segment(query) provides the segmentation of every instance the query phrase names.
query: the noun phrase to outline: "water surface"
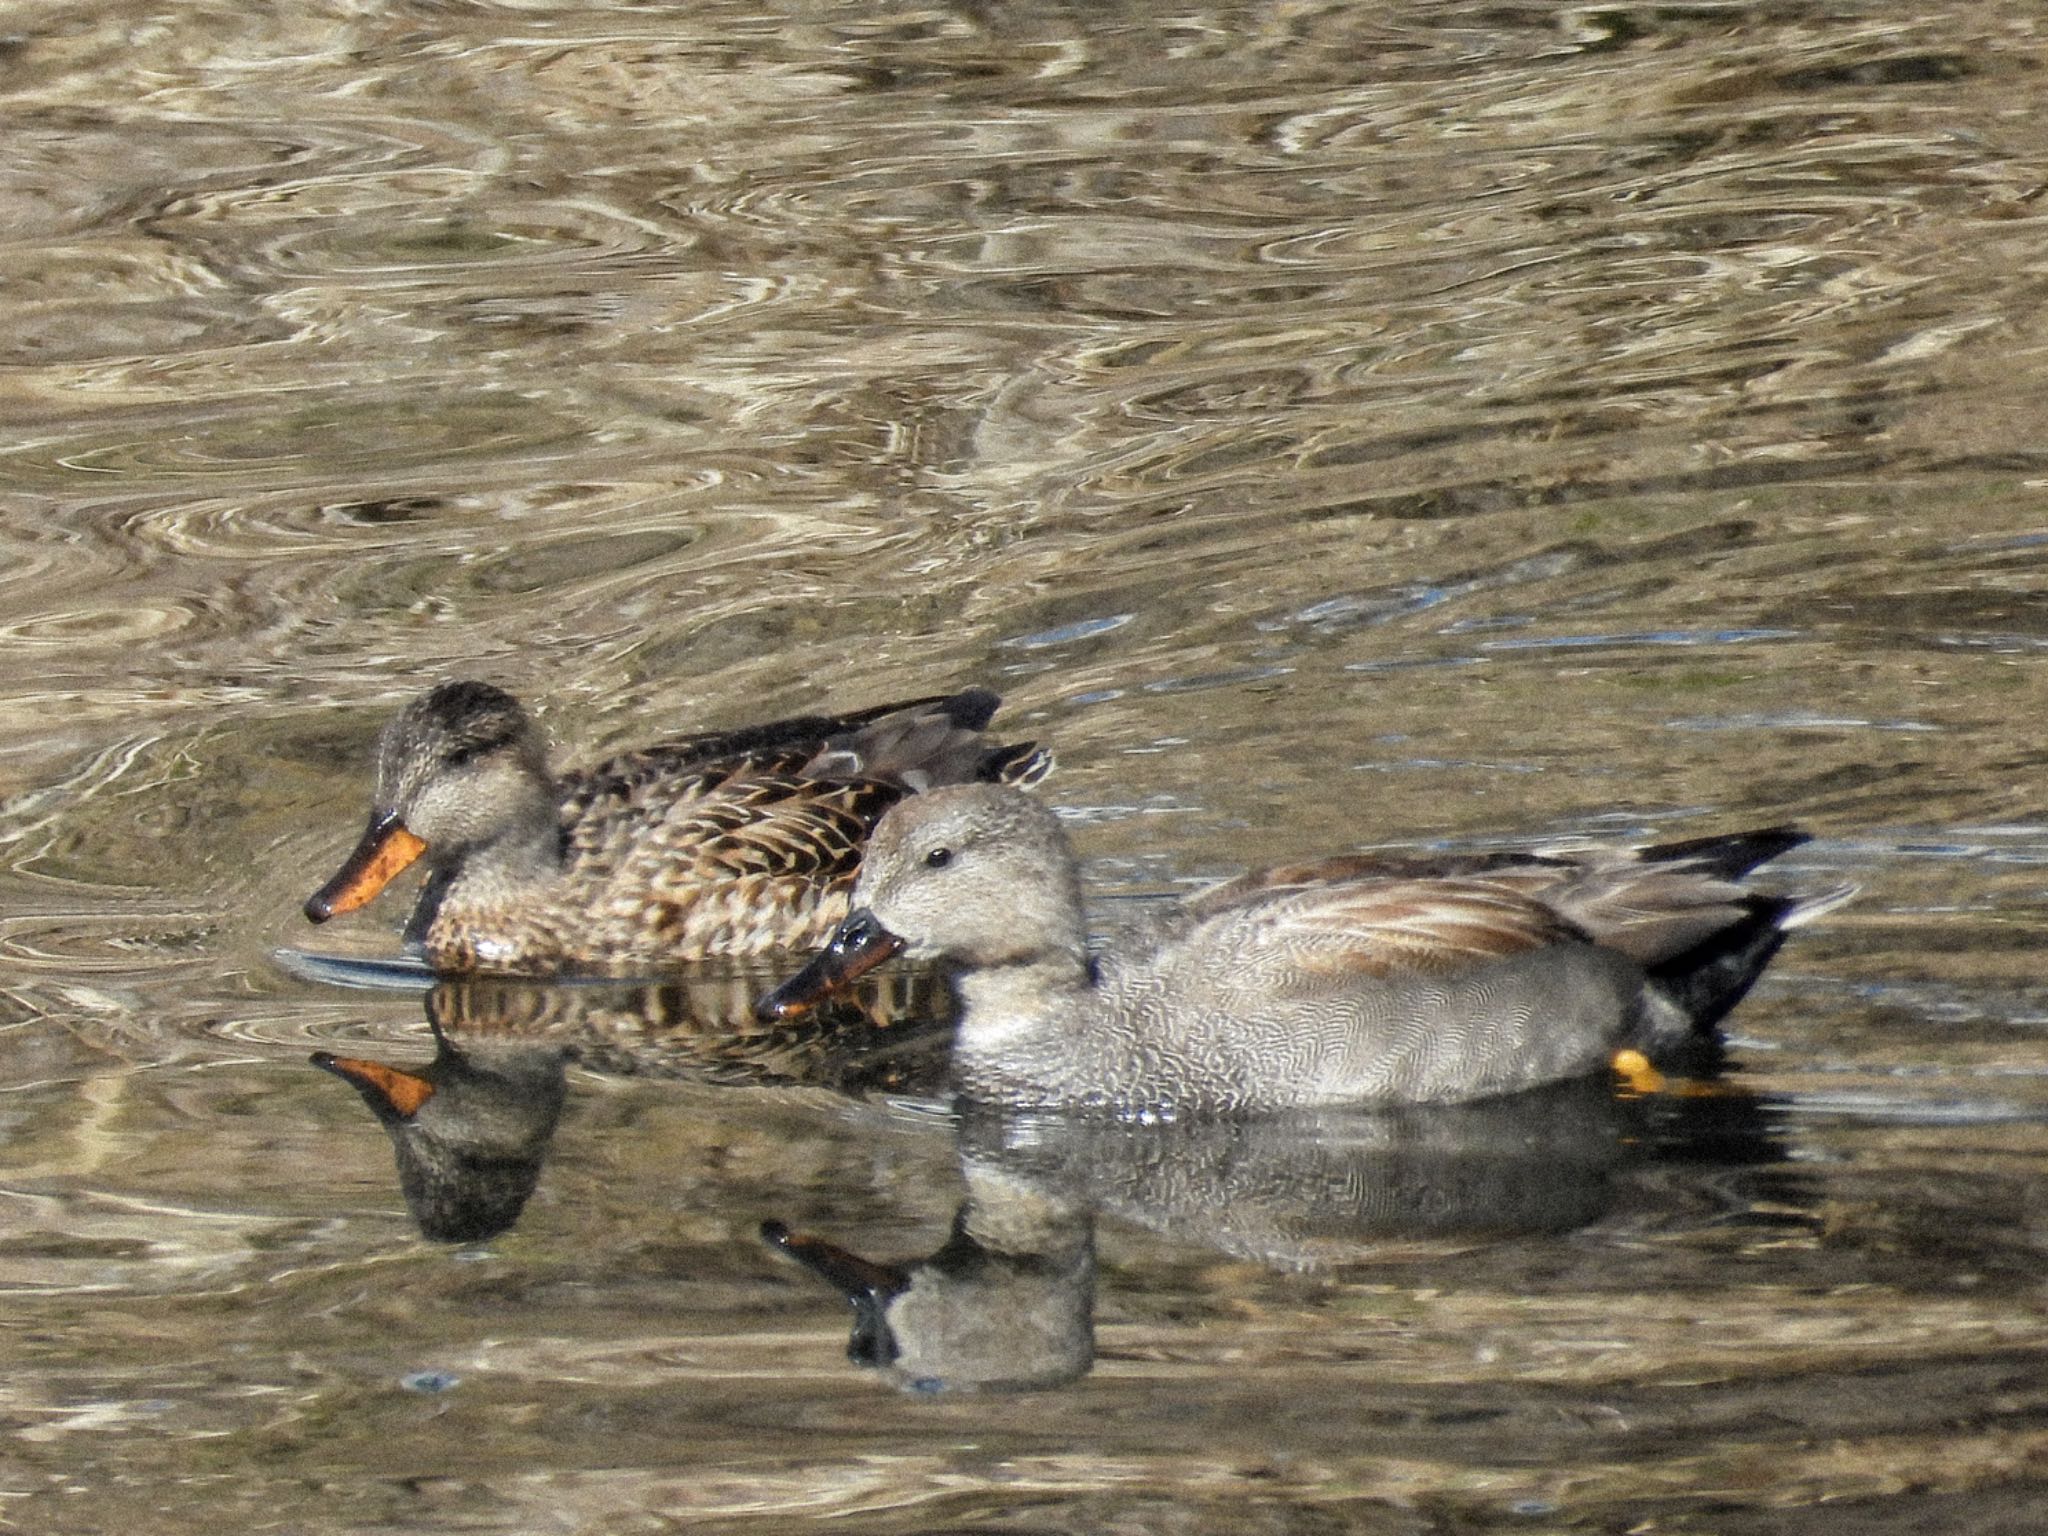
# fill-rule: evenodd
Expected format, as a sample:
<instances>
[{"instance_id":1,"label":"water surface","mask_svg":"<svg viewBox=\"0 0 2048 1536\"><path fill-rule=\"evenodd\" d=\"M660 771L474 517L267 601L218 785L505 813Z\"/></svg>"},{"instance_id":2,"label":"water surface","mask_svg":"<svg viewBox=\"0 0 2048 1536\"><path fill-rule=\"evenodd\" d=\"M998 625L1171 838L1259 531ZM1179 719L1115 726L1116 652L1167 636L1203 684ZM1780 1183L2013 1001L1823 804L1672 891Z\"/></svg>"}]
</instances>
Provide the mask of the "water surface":
<instances>
[{"instance_id":1,"label":"water surface","mask_svg":"<svg viewBox=\"0 0 2048 1536\"><path fill-rule=\"evenodd\" d=\"M2035 962L2048 860L2039 786L2048 464L2042 17L2021 0L1975 0L1920 18L1883 5L1050 4L124 7L85 1L22 11L0 53L12 151L0 173L0 1078L6 1520L25 1530L569 1530L1750 1531L2028 1528L2043 1492L2048 993ZM310 1052L423 1065L437 1054L423 998L290 975L269 958L359 826L376 725L426 681L480 674L531 699L568 759L686 729L981 681L1062 758L1046 793L1071 814L1100 897L1156 895L1284 853L1694 834L1792 820L1817 833L1778 878L1864 892L1792 945L1732 1023L1732 1095L1574 1113L1569 1142L1472 1164L1410 1155L1476 1132L1323 1126L1220 1145L956 1127L905 1046L868 1071L803 1041L737 1042L677 1022L710 996L497 1017L496 1034L560 1056L564 1103L512 1227L478 1244L424 1239L377 1120ZM1012 1241L1044 1241L1065 1324L1086 1254L1088 1369L1030 1392L934 1392L846 1361L847 1306L758 1234L764 1219L891 1263L942 1253L963 1201ZM1394 1190L1446 1210L1486 1192L1469 1229L1368 1220ZM391 898L321 942L388 955Z\"/></svg>"}]
</instances>

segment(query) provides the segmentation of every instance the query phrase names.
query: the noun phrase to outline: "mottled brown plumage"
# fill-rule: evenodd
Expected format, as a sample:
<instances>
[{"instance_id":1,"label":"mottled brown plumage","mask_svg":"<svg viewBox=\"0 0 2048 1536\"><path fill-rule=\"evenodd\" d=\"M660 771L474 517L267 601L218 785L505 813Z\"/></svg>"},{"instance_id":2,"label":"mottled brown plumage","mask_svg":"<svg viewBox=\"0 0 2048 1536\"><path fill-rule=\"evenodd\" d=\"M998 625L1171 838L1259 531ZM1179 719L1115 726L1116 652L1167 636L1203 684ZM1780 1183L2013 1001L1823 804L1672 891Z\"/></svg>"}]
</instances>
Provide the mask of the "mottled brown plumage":
<instances>
[{"instance_id":1,"label":"mottled brown plumage","mask_svg":"<svg viewBox=\"0 0 2048 1536\"><path fill-rule=\"evenodd\" d=\"M438 971L549 974L567 970L618 971L815 944L843 917L869 831L883 813L904 796L932 785L976 780L1029 784L1048 771L1050 756L1032 744L995 745L982 733L999 700L979 688L832 717L814 716L681 739L552 776L540 735L516 698L484 683L440 684L408 705L380 736L372 816L356 852L305 908L315 922L362 905L413 858L425 858L430 874L407 932Z\"/></svg>"}]
</instances>

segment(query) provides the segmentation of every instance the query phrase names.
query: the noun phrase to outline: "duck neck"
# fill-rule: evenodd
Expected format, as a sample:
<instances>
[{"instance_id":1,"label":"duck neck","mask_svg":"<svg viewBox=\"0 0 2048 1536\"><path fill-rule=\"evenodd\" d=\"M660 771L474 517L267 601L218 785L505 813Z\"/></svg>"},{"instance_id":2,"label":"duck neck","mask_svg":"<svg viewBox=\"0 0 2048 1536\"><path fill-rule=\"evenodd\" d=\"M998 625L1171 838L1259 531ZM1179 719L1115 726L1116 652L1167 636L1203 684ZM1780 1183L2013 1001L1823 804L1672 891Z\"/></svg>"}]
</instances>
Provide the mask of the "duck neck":
<instances>
[{"instance_id":1,"label":"duck neck","mask_svg":"<svg viewBox=\"0 0 2048 1536\"><path fill-rule=\"evenodd\" d=\"M462 885L487 885L500 890L549 882L559 877L564 867L564 841L551 786L541 780L533 785L531 794L492 836L461 849L452 860Z\"/></svg>"},{"instance_id":2,"label":"duck neck","mask_svg":"<svg viewBox=\"0 0 2048 1536\"><path fill-rule=\"evenodd\" d=\"M1068 1010L1079 1005L1094 988L1093 970L1085 953L1061 949L999 964L982 966L960 974L955 985L966 1010L978 1027Z\"/></svg>"},{"instance_id":3,"label":"duck neck","mask_svg":"<svg viewBox=\"0 0 2048 1536\"><path fill-rule=\"evenodd\" d=\"M1000 1099L1037 1096L1035 1089L1091 1073L1086 1056L1093 1042L1086 1022L1094 1011L1097 986L1093 967L1084 950L1063 948L1002 964L978 967L955 978L961 1011L956 1040L956 1064L965 1085Z\"/></svg>"}]
</instances>

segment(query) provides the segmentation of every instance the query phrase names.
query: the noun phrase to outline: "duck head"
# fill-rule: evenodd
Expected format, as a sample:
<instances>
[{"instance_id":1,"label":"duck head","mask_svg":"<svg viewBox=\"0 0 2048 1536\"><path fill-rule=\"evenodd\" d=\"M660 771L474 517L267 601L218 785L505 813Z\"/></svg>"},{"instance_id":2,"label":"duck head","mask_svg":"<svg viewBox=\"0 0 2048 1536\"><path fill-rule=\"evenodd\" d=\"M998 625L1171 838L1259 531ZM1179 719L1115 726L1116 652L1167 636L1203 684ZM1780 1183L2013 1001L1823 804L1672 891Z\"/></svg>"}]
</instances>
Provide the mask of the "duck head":
<instances>
[{"instance_id":1,"label":"duck head","mask_svg":"<svg viewBox=\"0 0 2048 1536\"><path fill-rule=\"evenodd\" d=\"M973 784L938 788L908 797L884 815L871 836L847 917L824 948L805 968L762 999L757 1010L764 1018L790 1018L837 992L899 950L914 960L947 962L967 971L1046 963L1085 965L1086 943L1078 875L1071 848L1055 814L1035 798L1005 785Z\"/></svg>"},{"instance_id":2,"label":"duck head","mask_svg":"<svg viewBox=\"0 0 2048 1536\"><path fill-rule=\"evenodd\" d=\"M476 848L512 841L541 842L554 835L555 808L542 739L517 698L480 681L442 683L416 699L388 723L379 738L373 807L366 832L338 871L304 906L307 918L317 923L361 907L422 855L445 867Z\"/></svg>"}]
</instances>

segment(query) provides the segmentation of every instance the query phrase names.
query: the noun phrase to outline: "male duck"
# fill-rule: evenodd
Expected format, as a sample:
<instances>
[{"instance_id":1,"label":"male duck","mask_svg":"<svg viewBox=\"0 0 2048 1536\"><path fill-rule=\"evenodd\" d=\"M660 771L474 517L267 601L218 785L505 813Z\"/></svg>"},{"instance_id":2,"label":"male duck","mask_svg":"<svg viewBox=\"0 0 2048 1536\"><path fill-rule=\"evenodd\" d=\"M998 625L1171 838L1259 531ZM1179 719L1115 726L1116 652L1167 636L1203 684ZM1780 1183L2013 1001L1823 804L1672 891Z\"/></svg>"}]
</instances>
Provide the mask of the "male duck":
<instances>
[{"instance_id":1,"label":"male duck","mask_svg":"<svg viewBox=\"0 0 2048 1536\"><path fill-rule=\"evenodd\" d=\"M875 829L847 918L827 949L759 1005L771 1015L794 1011L896 951L953 964L961 1007L954 1073L969 1098L1031 1107L1100 1106L1131 1114L1199 1109L1273 1109L1342 1102L1449 1102L1511 1092L1602 1070L1625 1047L1651 1052L1709 1028L1741 998L1790 930L1847 899L1846 888L1803 899L1744 891L1735 881L1806 837L1783 827L1624 851L1482 855L1441 859L1351 856L1254 872L1197 895L1118 945L1090 955L1074 856L1056 816L1035 799L1004 787L975 785L937 790L895 806Z\"/></svg>"},{"instance_id":2,"label":"male duck","mask_svg":"<svg viewBox=\"0 0 2048 1536\"><path fill-rule=\"evenodd\" d=\"M915 790L963 780L1033 783L1049 769L1050 755L1031 743L996 745L982 733L1000 700L992 691L972 689L835 716L814 716L692 737L622 754L589 768L551 776L541 735L514 696L482 682L460 681L435 686L390 721L379 738L373 807L367 832L338 872L304 906L314 923L361 907L411 862L424 856L430 873L406 933L437 971L549 974L568 969L609 970L815 945L842 919L869 831L886 809Z\"/></svg>"}]
</instances>

